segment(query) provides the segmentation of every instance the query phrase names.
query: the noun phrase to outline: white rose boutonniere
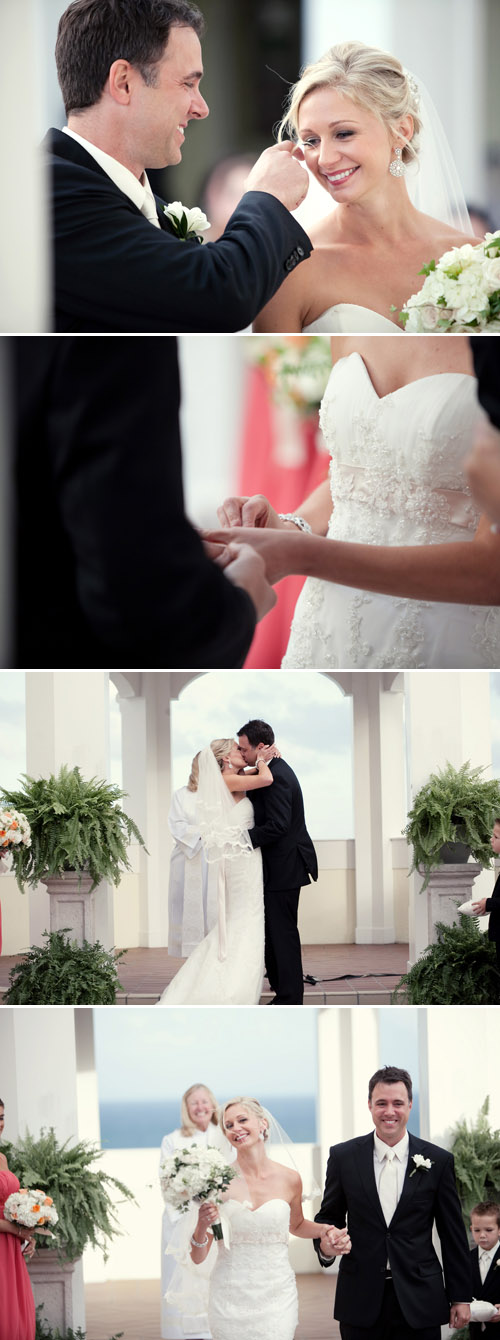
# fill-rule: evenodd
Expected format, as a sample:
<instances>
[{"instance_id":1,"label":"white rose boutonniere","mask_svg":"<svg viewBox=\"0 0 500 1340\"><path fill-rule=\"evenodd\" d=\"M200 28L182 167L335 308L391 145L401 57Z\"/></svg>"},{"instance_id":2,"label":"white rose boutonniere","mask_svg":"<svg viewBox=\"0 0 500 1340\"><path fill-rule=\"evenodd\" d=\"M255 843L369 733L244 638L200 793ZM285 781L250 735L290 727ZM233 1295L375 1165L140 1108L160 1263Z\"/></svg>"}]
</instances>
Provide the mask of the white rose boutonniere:
<instances>
[{"instance_id":1,"label":"white rose boutonniere","mask_svg":"<svg viewBox=\"0 0 500 1340\"><path fill-rule=\"evenodd\" d=\"M175 234L180 240L202 242L202 233L210 227L210 223L202 210L197 207L187 208L179 201L174 201L163 207L164 211L172 226Z\"/></svg>"},{"instance_id":2,"label":"white rose boutonniere","mask_svg":"<svg viewBox=\"0 0 500 1340\"><path fill-rule=\"evenodd\" d=\"M420 1170L429 1171L433 1165L433 1161L419 1154L417 1154L411 1157L415 1166L410 1174L410 1177Z\"/></svg>"}]
</instances>

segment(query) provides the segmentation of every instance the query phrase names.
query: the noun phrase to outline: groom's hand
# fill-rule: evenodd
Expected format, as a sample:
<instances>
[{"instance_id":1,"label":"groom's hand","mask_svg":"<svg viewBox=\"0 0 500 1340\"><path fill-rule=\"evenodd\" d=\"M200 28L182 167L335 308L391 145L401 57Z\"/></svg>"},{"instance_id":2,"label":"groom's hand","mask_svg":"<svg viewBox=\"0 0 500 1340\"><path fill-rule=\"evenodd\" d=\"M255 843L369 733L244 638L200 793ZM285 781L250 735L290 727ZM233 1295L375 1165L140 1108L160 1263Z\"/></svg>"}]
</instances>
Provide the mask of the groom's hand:
<instances>
[{"instance_id":1,"label":"groom's hand","mask_svg":"<svg viewBox=\"0 0 500 1340\"><path fill-rule=\"evenodd\" d=\"M271 146L263 152L252 169L245 183L245 191L262 191L274 195L290 211L295 210L306 197L309 184L307 172L293 156L297 146L291 141L285 141L278 145Z\"/></svg>"},{"instance_id":2,"label":"groom's hand","mask_svg":"<svg viewBox=\"0 0 500 1340\"><path fill-rule=\"evenodd\" d=\"M277 598L272 587L267 580L264 560L248 545L237 543L226 544L222 543L214 543L204 540L205 550L217 565L223 568L226 576L233 584L246 590L253 602L258 620L262 619L275 605Z\"/></svg>"},{"instance_id":3,"label":"groom's hand","mask_svg":"<svg viewBox=\"0 0 500 1340\"><path fill-rule=\"evenodd\" d=\"M311 537L303 534L294 527L289 531L276 530L272 528L235 528L217 531L213 530L204 533L203 538L207 541L232 548L233 544L251 546L265 562L267 580L273 585L291 572L308 572L302 565L302 559Z\"/></svg>"},{"instance_id":4,"label":"groom's hand","mask_svg":"<svg viewBox=\"0 0 500 1340\"><path fill-rule=\"evenodd\" d=\"M456 1303L451 1306L449 1324L452 1329L459 1329L467 1325L470 1320L470 1303Z\"/></svg>"}]
</instances>

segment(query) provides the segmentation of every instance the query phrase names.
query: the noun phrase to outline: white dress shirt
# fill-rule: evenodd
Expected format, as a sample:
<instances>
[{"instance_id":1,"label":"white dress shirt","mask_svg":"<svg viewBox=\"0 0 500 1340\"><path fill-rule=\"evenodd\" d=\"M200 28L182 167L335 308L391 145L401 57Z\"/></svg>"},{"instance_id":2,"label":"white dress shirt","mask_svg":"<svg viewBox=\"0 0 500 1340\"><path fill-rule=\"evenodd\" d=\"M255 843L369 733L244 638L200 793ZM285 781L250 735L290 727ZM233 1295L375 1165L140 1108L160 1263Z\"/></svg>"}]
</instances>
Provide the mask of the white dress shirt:
<instances>
[{"instance_id":1,"label":"white dress shirt","mask_svg":"<svg viewBox=\"0 0 500 1340\"><path fill-rule=\"evenodd\" d=\"M88 152L103 169L118 188L128 197L153 225L160 228L154 195L145 171L140 180L127 168L117 160L65 125L63 132L74 139Z\"/></svg>"},{"instance_id":2,"label":"white dress shirt","mask_svg":"<svg viewBox=\"0 0 500 1340\"><path fill-rule=\"evenodd\" d=\"M395 1156L395 1164L397 1171L397 1200L399 1201L401 1195L409 1157L409 1138L406 1131L404 1136L395 1146L391 1146ZM377 1191L379 1192L381 1176L387 1150L389 1146L374 1133L374 1169Z\"/></svg>"}]
</instances>

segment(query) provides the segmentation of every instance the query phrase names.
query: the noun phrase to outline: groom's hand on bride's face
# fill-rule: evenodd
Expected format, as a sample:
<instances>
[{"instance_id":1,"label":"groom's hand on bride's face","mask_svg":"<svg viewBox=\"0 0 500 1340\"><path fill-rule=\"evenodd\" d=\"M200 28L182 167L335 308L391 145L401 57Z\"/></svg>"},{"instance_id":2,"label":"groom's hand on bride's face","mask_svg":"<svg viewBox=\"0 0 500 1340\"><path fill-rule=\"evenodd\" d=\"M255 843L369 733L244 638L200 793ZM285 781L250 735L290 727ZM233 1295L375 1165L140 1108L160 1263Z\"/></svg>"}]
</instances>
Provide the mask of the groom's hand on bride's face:
<instances>
[{"instance_id":1,"label":"groom's hand on bride's face","mask_svg":"<svg viewBox=\"0 0 500 1340\"><path fill-rule=\"evenodd\" d=\"M284 528L284 524L268 500L264 495L255 495L251 497L243 497L235 496L227 498L217 510L217 515L221 526L228 528L234 527L273 528Z\"/></svg>"},{"instance_id":2,"label":"groom's hand on bride's face","mask_svg":"<svg viewBox=\"0 0 500 1340\"><path fill-rule=\"evenodd\" d=\"M296 145L291 141L284 141L265 150L252 168L245 184L246 191L262 191L272 194L290 211L295 210L306 197L309 183L307 173L295 156Z\"/></svg>"}]
</instances>

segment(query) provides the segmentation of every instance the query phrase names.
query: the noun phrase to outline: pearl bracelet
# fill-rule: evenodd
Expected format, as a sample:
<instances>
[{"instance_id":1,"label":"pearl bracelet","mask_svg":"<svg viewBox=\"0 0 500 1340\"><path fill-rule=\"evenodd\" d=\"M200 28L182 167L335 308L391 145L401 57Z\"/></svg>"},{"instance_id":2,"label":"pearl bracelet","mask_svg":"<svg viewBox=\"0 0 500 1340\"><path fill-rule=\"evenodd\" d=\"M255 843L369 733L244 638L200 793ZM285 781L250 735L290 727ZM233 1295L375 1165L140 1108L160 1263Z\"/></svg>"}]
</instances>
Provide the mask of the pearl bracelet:
<instances>
[{"instance_id":1,"label":"pearl bracelet","mask_svg":"<svg viewBox=\"0 0 500 1340\"><path fill-rule=\"evenodd\" d=\"M208 1235L206 1235L204 1240L200 1244L195 1238L192 1234L190 1240L192 1245L196 1248L201 1248L205 1247L208 1243Z\"/></svg>"},{"instance_id":2,"label":"pearl bracelet","mask_svg":"<svg viewBox=\"0 0 500 1340\"><path fill-rule=\"evenodd\" d=\"M290 513L285 514L278 514L280 520L292 522L295 526L305 533L312 534L312 527L304 518L298 515Z\"/></svg>"}]
</instances>

